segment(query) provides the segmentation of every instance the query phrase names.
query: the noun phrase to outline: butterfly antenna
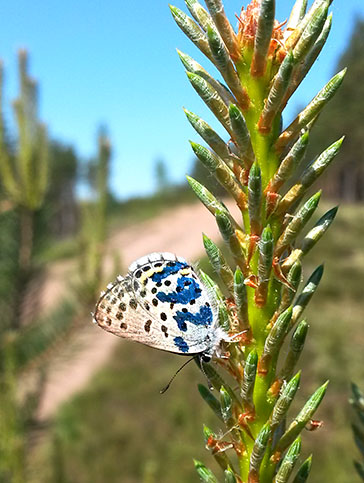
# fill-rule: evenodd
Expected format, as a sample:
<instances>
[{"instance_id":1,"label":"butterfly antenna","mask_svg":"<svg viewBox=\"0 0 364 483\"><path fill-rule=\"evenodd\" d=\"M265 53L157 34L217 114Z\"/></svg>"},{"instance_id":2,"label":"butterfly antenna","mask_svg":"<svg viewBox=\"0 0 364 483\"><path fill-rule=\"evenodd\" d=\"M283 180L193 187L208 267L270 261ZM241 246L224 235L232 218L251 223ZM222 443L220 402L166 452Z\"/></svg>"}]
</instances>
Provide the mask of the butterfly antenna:
<instances>
[{"instance_id":1,"label":"butterfly antenna","mask_svg":"<svg viewBox=\"0 0 364 483\"><path fill-rule=\"evenodd\" d=\"M175 373L172 377L167 385L160 390L160 394L164 394L169 388L175 378L180 371L188 364L193 360L196 358L194 357L192 357L192 358L185 362Z\"/></svg>"}]
</instances>

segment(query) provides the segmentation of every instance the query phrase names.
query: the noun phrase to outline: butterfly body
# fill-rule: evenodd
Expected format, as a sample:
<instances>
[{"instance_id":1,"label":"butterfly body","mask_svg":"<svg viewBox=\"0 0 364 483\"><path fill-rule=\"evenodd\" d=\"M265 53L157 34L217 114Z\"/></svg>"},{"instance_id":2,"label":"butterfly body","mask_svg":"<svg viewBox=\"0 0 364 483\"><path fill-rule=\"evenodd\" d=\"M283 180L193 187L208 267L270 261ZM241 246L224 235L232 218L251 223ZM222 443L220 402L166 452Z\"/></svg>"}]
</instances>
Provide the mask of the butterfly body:
<instances>
[{"instance_id":1,"label":"butterfly body","mask_svg":"<svg viewBox=\"0 0 364 483\"><path fill-rule=\"evenodd\" d=\"M179 354L200 356L205 360L209 360L219 349L222 340L228 340L228 335L219 327L217 302L209 291L203 284L194 268L184 259L169 253L153 253L132 263L125 277L118 277L114 283L108 285L107 289L100 297L95 309L94 320L101 328L118 336L136 341L155 348Z\"/></svg>"}]
</instances>

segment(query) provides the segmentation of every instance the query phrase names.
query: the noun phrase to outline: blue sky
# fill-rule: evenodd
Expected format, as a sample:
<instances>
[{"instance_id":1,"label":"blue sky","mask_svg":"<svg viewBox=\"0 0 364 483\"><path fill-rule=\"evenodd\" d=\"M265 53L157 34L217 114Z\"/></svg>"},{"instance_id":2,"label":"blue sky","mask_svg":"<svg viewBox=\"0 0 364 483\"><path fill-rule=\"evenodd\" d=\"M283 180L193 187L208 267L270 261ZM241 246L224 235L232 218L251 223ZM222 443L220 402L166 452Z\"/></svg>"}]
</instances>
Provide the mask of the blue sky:
<instances>
[{"instance_id":1,"label":"blue sky","mask_svg":"<svg viewBox=\"0 0 364 483\"><path fill-rule=\"evenodd\" d=\"M40 111L42 119L48 123L52 137L73 145L81 156L87 158L95 153L97 127L102 123L108 126L113 148L111 183L113 191L119 198L148 193L154 190L154 167L156 159L162 159L167 163L171 179L178 182L191 170L192 156L188 139L199 140L183 114L182 105L195 112L219 129L206 108L190 86L175 50L176 47L194 57L212 73L213 69L175 25L165 0L142 0L138 1L116 0L56 0L3 0L0 5L0 57L4 63L6 79L5 94L7 102L15 97L17 91L16 54L19 47L27 47L31 56L31 74L40 81ZM298 107L309 101L315 93L332 75L336 59L346 47L355 17L364 15L364 0L335 0L331 9L334 14L334 24L329 40L315 67L287 107L287 122L296 112ZM285 20L294 1L278 0L276 16L280 21ZM238 0L225 0L225 8L230 19L235 27L234 13L240 12L241 4ZM184 9L183 0L174 0L176 6ZM5 110L7 118L12 115L8 106Z\"/></svg>"}]
</instances>

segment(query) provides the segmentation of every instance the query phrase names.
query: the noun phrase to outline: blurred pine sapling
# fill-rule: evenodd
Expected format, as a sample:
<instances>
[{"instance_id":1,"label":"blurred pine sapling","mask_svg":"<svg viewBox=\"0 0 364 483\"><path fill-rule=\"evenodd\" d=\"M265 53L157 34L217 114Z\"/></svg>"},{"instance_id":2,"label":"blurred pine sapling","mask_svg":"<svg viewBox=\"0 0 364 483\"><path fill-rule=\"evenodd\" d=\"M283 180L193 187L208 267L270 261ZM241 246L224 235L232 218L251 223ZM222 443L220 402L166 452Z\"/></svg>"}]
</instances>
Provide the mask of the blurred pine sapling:
<instances>
[{"instance_id":1,"label":"blurred pine sapling","mask_svg":"<svg viewBox=\"0 0 364 483\"><path fill-rule=\"evenodd\" d=\"M107 235L107 213L109 201L109 178L111 151L111 146L110 141L103 128L98 135L98 152L95 160L91 161L89 168L89 179L91 183L91 187L94 193L94 198L89 202L84 203L81 210L81 230L79 239L80 249L79 269L83 279L77 284L77 291L85 304L92 306L100 291L103 281L103 269L104 255L105 251L104 247ZM118 266L118 260L115 260L115 266Z\"/></svg>"},{"instance_id":2,"label":"blurred pine sapling","mask_svg":"<svg viewBox=\"0 0 364 483\"><path fill-rule=\"evenodd\" d=\"M45 382L46 372L44 362L35 366L35 362L59 341L72 324L75 312L73 304L66 302L62 303L49 315L41 319L35 316L33 310L29 310L29 298L33 301L36 297L27 297L29 285L39 268L36 263L34 255L37 242L35 219L44 202L48 183L49 161L46 128L38 119L37 84L28 74L28 57L26 51L19 51L19 75L20 93L13 105L18 135L11 139L6 129L3 113L2 87L3 83L3 71L0 63L0 165L1 199L0 224L2 241L0 263L0 307L1 311L0 328L0 481L18 483L26 481L29 448L32 434L38 428L37 413ZM24 390L24 370L31 365L33 370L33 383Z\"/></svg>"},{"instance_id":3,"label":"blurred pine sapling","mask_svg":"<svg viewBox=\"0 0 364 483\"><path fill-rule=\"evenodd\" d=\"M48 143L46 126L38 120L38 100L37 83L28 75L28 56L26 50L20 50L18 58L18 65L20 92L18 97L13 104L14 113L18 131L16 149L12 150L7 142L3 117L1 115L0 136L0 171L2 184L6 191L8 198L18 210L20 219L20 234L19 267L25 277L30 269L33 250L34 226L34 214L42 205L46 192L48 181L49 162ZM2 70L0 76L2 86ZM2 100L0 96L0 104L2 107Z\"/></svg>"},{"instance_id":4,"label":"blurred pine sapling","mask_svg":"<svg viewBox=\"0 0 364 483\"><path fill-rule=\"evenodd\" d=\"M203 385L198 386L201 396L216 414L223 426L220 434L204 426L205 444L223 471L225 482L302 482L307 480L311 466L311 456L301 456L301 433L304 428L313 429L321 425L313 417L325 394L327 381L315 391L297 414L290 415L289 410L300 384L302 373L295 368L303 349L309 325L301 316L323 277L323 267L319 265L302 285L302 263L305 256L325 234L336 214L336 208L329 210L308 231L306 226L316 212L322 192L311 193L311 187L334 160L344 139L336 141L309 163L305 158L310 133L319 115L342 83L345 69L334 76L288 126L282 127L282 113L289 99L299 86L323 48L331 27L330 0L315 0L306 13L307 0L296 0L287 22L280 24L275 19L275 0L254 0L240 13L237 33L225 15L222 0L206 0L207 9L196 0L185 0L190 16L175 6L170 7L177 25L216 68L220 75L216 78L186 53L178 52L191 85L221 124L220 135L196 113L185 110L186 116L206 145L190 142L195 155L234 200L240 212L240 220L199 181L188 176L190 187L215 218L229 257L205 234L203 240L210 262L219 280L218 286L206 275L202 275L221 300L220 317L222 326L237 337L238 342L228 346L226 358L217 361L225 376L219 374L212 365L204 364L204 370L217 394ZM201 481L210 483L222 480L202 463L194 461ZM280 350L287 338L288 350Z\"/></svg>"}]
</instances>

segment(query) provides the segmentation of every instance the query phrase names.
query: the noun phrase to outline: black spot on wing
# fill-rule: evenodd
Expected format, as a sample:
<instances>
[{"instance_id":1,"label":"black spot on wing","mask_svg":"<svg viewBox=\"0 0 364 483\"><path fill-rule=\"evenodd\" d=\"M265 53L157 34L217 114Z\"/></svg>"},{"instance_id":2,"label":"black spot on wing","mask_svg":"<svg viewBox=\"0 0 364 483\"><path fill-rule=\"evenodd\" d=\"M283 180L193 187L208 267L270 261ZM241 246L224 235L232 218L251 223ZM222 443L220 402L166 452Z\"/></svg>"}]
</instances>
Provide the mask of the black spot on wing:
<instances>
[{"instance_id":1,"label":"black spot on wing","mask_svg":"<svg viewBox=\"0 0 364 483\"><path fill-rule=\"evenodd\" d=\"M137 303L136 299L131 298L129 302L129 306L133 309L135 310L137 307Z\"/></svg>"}]
</instances>

